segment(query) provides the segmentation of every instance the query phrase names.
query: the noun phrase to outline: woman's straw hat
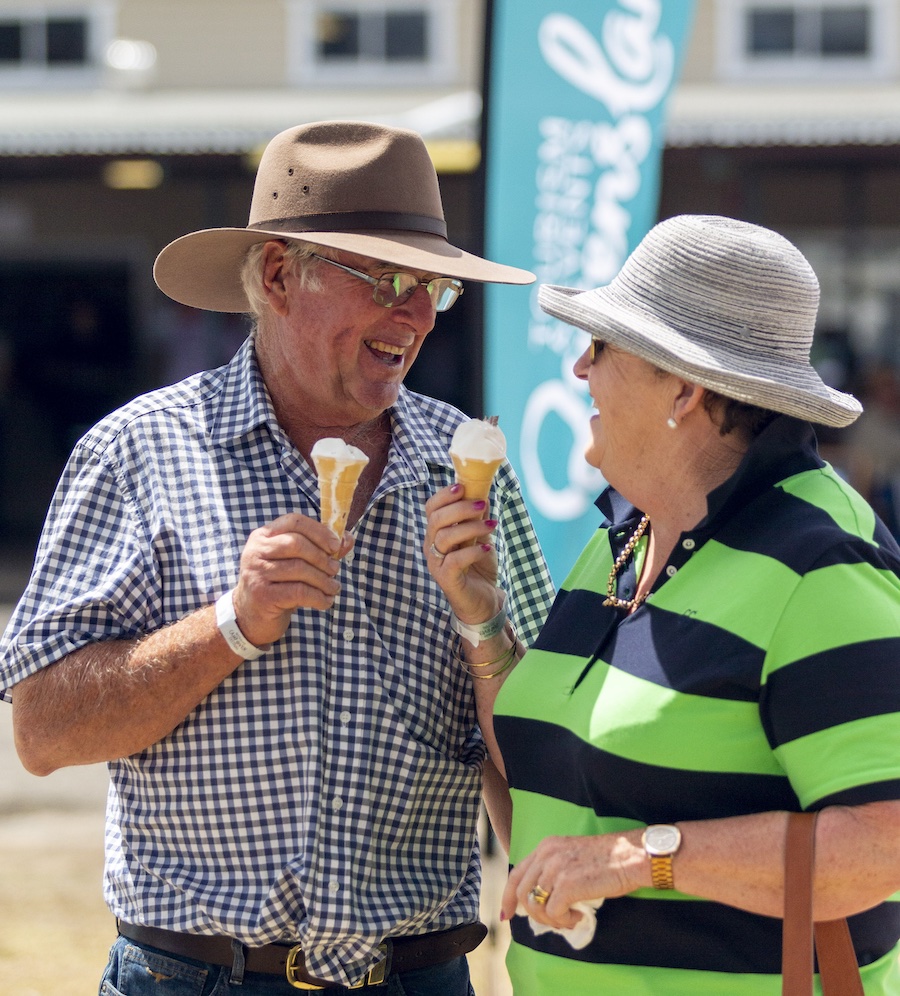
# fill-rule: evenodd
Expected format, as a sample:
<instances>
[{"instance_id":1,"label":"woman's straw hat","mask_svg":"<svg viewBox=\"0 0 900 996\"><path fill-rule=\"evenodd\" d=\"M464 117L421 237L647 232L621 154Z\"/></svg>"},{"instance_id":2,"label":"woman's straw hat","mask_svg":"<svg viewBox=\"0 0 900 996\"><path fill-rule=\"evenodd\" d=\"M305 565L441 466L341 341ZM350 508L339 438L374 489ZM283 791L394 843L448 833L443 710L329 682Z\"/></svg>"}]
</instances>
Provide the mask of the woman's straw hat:
<instances>
[{"instance_id":1,"label":"woman's straw hat","mask_svg":"<svg viewBox=\"0 0 900 996\"><path fill-rule=\"evenodd\" d=\"M274 137L265 149L258 168L247 228L213 228L185 235L166 246L155 261L154 277L161 290L177 301L197 308L226 312L246 312L251 310L241 285L240 270L245 253L253 244L274 238L297 239L364 255L398 266L473 281L518 284L533 283L535 275L525 270L493 263L449 244L437 176L422 138L414 131L361 122L332 121L312 123L292 128Z\"/></svg>"},{"instance_id":2,"label":"woman's straw hat","mask_svg":"<svg viewBox=\"0 0 900 996\"><path fill-rule=\"evenodd\" d=\"M827 386L809 362L819 298L819 282L804 255L786 239L766 228L722 216L682 215L661 222L646 235L609 285L590 291L544 284L538 292L542 310L684 379L739 401L830 426L846 426L863 411L858 399Z\"/></svg>"}]
</instances>

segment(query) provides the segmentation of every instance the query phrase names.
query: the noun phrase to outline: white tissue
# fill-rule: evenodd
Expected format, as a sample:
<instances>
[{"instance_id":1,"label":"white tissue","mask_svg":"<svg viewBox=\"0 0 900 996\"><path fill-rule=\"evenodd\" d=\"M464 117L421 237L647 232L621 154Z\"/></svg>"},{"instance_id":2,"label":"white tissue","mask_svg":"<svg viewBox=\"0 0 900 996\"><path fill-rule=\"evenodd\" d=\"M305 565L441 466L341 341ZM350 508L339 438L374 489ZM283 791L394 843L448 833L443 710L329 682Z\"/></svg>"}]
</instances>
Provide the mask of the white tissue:
<instances>
[{"instance_id":1,"label":"white tissue","mask_svg":"<svg viewBox=\"0 0 900 996\"><path fill-rule=\"evenodd\" d=\"M580 901L573 904L571 909L581 913L581 917L576 925L570 928L558 928L535 921L520 903L516 912L519 916L528 916L530 927L536 937L547 932L556 932L566 939L573 949L580 950L586 947L592 941L596 928L596 910L603 904L603 898L597 899Z\"/></svg>"}]
</instances>

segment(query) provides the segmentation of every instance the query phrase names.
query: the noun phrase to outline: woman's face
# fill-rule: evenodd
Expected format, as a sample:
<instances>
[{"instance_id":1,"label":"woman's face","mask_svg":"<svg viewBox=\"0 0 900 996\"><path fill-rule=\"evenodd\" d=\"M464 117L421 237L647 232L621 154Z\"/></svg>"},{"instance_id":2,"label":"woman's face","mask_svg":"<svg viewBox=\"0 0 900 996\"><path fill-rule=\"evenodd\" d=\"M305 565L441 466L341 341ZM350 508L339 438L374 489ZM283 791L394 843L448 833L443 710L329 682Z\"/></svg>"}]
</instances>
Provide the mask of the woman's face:
<instances>
[{"instance_id":1,"label":"woman's face","mask_svg":"<svg viewBox=\"0 0 900 996\"><path fill-rule=\"evenodd\" d=\"M672 413L673 399L669 375L662 374L646 361L615 347L596 340L595 357L591 362L592 348L588 348L575 363L574 372L578 378L586 381L597 413L591 419L591 440L585 452L587 462L600 470L606 480L618 490L629 481L652 472L662 434L670 431L665 424Z\"/></svg>"}]
</instances>

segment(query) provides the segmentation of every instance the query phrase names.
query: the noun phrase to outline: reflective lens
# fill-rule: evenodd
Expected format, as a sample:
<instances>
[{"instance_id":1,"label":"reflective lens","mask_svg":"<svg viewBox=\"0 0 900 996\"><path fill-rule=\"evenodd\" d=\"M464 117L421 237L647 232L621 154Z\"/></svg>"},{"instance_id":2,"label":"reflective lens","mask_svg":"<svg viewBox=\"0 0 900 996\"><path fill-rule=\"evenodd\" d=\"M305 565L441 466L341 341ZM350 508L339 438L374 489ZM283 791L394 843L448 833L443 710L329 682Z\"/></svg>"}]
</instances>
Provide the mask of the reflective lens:
<instances>
[{"instance_id":1,"label":"reflective lens","mask_svg":"<svg viewBox=\"0 0 900 996\"><path fill-rule=\"evenodd\" d=\"M420 284L424 286L436 310L442 312L448 310L456 301L463 291L462 282L454 278L438 277L426 282L409 273L398 272L383 275L379 278L375 287L374 298L376 302L386 307L391 307L408 299Z\"/></svg>"}]
</instances>

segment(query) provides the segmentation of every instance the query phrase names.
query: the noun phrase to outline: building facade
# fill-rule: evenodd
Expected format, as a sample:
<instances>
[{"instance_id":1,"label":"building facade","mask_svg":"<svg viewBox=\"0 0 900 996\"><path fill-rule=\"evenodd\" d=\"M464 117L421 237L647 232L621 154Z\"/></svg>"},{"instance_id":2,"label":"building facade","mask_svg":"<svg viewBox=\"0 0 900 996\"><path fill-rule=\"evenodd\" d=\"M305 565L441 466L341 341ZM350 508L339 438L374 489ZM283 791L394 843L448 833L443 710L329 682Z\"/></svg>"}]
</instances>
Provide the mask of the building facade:
<instances>
[{"instance_id":1,"label":"building facade","mask_svg":"<svg viewBox=\"0 0 900 996\"><path fill-rule=\"evenodd\" d=\"M451 236L468 250L482 249L482 190L479 146L483 49L488 0L0 0L0 541L31 546L65 455L84 426L139 391L227 359L247 330L243 319L182 309L157 292L150 275L154 256L169 240L194 229L245 223L260 148L282 128L321 118L361 118L411 127L423 134L438 166ZM835 386L857 387L859 373L875 365L900 363L900 0L696 0L694 25L680 83L670 101L659 216L688 212L721 213L768 225L796 241L818 271L824 290L816 362ZM429 338L409 383L481 414L482 295L473 285Z\"/></svg>"}]
</instances>

